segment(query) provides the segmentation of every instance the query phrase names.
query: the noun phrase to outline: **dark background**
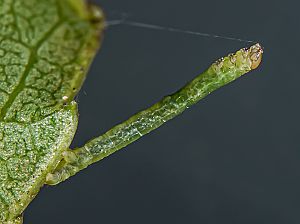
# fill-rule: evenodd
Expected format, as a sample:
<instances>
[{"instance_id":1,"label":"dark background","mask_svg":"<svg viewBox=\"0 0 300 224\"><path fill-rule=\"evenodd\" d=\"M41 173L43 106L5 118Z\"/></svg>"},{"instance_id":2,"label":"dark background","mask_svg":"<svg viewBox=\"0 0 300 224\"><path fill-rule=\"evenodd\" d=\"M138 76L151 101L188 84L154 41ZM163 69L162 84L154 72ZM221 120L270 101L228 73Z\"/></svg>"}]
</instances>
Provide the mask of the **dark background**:
<instances>
[{"instance_id":1,"label":"dark background","mask_svg":"<svg viewBox=\"0 0 300 224\"><path fill-rule=\"evenodd\" d=\"M97 0L108 15L108 20L121 18L122 13L129 13L129 19L148 23L259 41L264 47L265 52L262 67L231 84L215 92L180 116L125 149L94 165L56 187L45 187L25 212L25 223L31 224L64 223L146 224L169 223L241 224L266 223L300 224L300 178L299 121L300 110L299 103L299 37L300 1L253 1L230 0L224 1L202 0ZM250 44L240 42L124 26L113 26L106 31L103 46L94 63L78 98L80 113L80 124L73 146L83 145L89 139L99 135L138 111L160 100L163 96L173 92L204 70L215 60Z\"/></svg>"}]
</instances>

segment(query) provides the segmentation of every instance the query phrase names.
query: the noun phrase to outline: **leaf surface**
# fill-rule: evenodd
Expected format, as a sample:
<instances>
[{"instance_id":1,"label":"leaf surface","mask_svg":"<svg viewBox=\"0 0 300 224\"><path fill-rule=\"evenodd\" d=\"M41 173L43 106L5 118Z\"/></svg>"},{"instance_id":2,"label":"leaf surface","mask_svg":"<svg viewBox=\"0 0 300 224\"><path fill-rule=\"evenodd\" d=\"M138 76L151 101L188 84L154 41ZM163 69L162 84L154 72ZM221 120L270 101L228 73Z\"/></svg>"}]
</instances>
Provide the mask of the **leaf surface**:
<instances>
[{"instance_id":1,"label":"leaf surface","mask_svg":"<svg viewBox=\"0 0 300 224\"><path fill-rule=\"evenodd\" d=\"M101 12L92 14L90 11L95 11L94 7L89 9L78 1L64 0L0 0L0 97L0 121L30 122L39 120L49 115L54 112L62 105L67 102L71 102L83 82L86 72L99 44L99 39L103 25L101 22Z\"/></svg>"},{"instance_id":2,"label":"leaf surface","mask_svg":"<svg viewBox=\"0 0 300 224\"><path fill-rule=\"evenodd\" d=\"M0 223L18 222L17 218L33 198L44 183L46 174L52 171L62 157L62 151L68 148L76 130L77 124L77 106L71 102L79 90L83 82L90 64L98 48L103 28L103 17L101 11L92 6L88 5L82 0L0 0Z\"/></svg>"},{"instance_id":3,"label":"leaf surface","mask_svg":"<svg viewBox=\"0 0 300 224\"><path fill-rule=\"evenodd\" d=\"M70 144L76 130L77 124L77 111L76 104L74 103L55 113L37 122L30 124L22 124L11 122L8 123L0 122L0 138L1 142L0 149L0 180L1 184L0 189L0 221L4 221L13 219L19 216L38 192L40 188L44 184L47 173L55 168L57 163L61 158L61 154Z\"/></svg>"}]
</instances>

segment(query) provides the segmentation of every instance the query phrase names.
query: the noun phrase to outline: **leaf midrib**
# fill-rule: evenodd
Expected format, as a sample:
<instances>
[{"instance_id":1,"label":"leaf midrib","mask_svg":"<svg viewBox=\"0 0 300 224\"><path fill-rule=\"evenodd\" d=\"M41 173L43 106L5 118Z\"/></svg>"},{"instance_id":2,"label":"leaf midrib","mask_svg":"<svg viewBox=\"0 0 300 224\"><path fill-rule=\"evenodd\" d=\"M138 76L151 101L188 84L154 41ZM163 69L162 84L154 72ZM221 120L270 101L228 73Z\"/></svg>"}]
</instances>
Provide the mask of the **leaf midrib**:
<instances>
[{"instance_id":1,"label":"leaf midrib","mask_svg":"<svg viewBox=\"0 0 300 224\"><path fill-rule=\"evenodd\" d=\"M26 78L31 70L37 58L37 53L39 49L42 45L57 29L59 27L64 23L63 20L59 19L56 23L44 36L41 40L39 40L35 46L30 49L30 56L28 62L28 63L19 83L10 95L8 100L2 108L0 114L0 121L4 121L4 119L9 109L21 91L25 88L25 84Z\"/></svg>"}]
</instances>

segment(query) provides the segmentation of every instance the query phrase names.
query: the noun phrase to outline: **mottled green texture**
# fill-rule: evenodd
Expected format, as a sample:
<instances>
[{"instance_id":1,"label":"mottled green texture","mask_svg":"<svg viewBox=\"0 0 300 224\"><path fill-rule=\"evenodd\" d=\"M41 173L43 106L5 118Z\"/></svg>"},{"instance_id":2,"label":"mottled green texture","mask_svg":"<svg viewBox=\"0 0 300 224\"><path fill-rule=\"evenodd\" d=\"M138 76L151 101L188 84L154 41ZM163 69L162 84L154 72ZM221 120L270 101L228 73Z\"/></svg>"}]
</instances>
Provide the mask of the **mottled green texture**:
<instances>
[{"instance_id":1,"label":"mottled green texture","mask_svg":"<svg viewBox=\"0 0 300 224\"><path fill-rule=\"evenodd\" d=\"M79 14L67 0L0 0L0 99L0 121L33 122L45 117L57 110L64 103L71 102L82 83L92 58L98 46L100 33L102 27L100 22L92 23L88 22L88 18L93 22L95 18L87 16L86 8L82 8Z\"/></svg>"},{"instance_id":2,"label":"mottled green texture","mask_svg":"<svg viewBox=\"0 0 300 224\"><path fill-rule=\"evenodd\" d=\"M144 135L157 128L169 120L180 114L187 108L217 89L233 81L242 75L250 71L258 66L261 60L262 54L262 48L257 44L248 49L242 49L233 54L221 59L216 62L203 73L197 77L177 92L165 98L151 107L135 115L121 124L113 128L103 135L89 142L83 147L64 153L65 157L58 166L55 172L47 176L47 184L57 184L75 174L89 165L100 160L109 155L135 141Z\"/></svg>"},{"instance_id":3,"label":"mottled green texture","mask_svg":"<svg viewBox=\"0 0 300 224\"><path fill-rule=\"evenodd\" d=\"M47 173L55 168L56 164L62 157L62 153L70 144L76 130L77 124L77 109L75 103L56 112L37 122L29 124L21 124L13 122L0 122L0 138L1 142L0 149L0 179L1 183L0 190L0 221L9 220L20 215L28 204L34 197L44 183Z\"/></svg>"},{"instance_id":4,"label":"mottled green texture","mask_svg":"<svg viewBox=\"0 0 300 224\"><path fill-rule=\"evenodd\" d=\"M0 0L0 223L21 223L21 214L28 204L44 184L47 173L52 172L62 157L62 152L68 149L77 127L77 106L72 100L80 88L92 59L98 48L103 27L102 13L94 7L86 5L83 0Z\"/></svg>"},{"instance_id":5,"label":"mottled green texture","mask_svg":"<svg viewBox=\"0 0 300 224\"><path fill-rule=\"evenodd\" d=\"M101 159L122 148L165 123L213 91L234 80L258 66L261 60L262 50L259 45L255 45L248 49L243 49L216 62L207 70L173 95L165 97L162 101L135 115L123 123L113 128L103 135L87 143L84 147L70 151L69 147L76 131L78 119L77 106L73 99L81 86L93 57L98 49L104 26L103 13L95 7L87 5L84 0L0 0L0 224L22 224L22 213L44 184L57 184L75 174L89 165Z\"/></svg>"}]
</instances>

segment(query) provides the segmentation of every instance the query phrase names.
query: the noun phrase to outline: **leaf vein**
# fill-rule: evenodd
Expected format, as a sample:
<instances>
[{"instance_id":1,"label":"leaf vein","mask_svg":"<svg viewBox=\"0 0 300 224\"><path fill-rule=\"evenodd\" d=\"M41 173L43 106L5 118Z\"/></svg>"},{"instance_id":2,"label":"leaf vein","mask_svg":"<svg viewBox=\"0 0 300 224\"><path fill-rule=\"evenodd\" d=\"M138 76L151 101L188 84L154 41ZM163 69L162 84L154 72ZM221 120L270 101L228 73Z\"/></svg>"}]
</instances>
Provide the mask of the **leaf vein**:
<instances>
[{"instance_id":1,"label":"leaf vein","mask_svg":"<svg viewBox=\"0 0 300 224\"><path fill-rule=\"evenodd\" d=\"M16 87L3 107L0 114L0 121L4 121L6 115L9 109L19 94L25 87L25 80L32 68L32 67L37 60L37 52L39 49L43 44L64 22L60 19L44 36L36 45L31 51L28 63L19 83Z\"/></svg>"}]
</instances>

